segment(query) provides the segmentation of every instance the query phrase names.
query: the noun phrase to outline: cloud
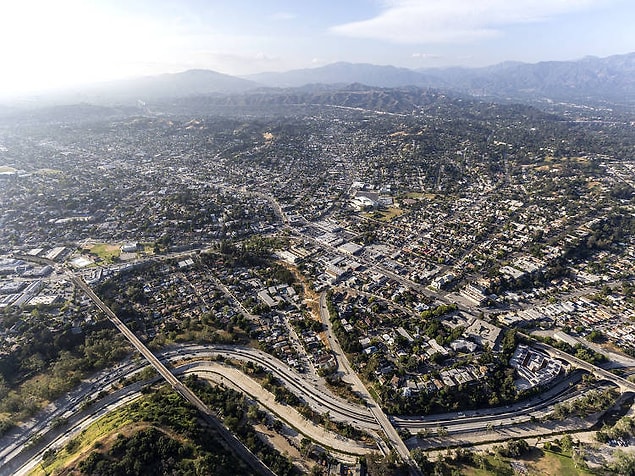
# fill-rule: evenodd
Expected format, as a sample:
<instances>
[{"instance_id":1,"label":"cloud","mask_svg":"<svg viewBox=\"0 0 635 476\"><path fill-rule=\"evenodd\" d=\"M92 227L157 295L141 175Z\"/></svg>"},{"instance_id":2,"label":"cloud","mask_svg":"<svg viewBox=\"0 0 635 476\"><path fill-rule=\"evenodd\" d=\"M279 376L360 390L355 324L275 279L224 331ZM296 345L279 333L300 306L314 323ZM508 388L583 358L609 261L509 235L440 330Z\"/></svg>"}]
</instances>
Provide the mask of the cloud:
<instances>
[{"instance_id":1,"label":"cloud","mask_svg":"<svg viewBox=\"0 0 635 476\"><path fill-rule=\"evenodd\" d=\"M592 7L609 3L612 0L384 0L384 10L377 16L370 19L338 25L330 28L330 32L338 35L357 38L367 38L407 44L453 43L467 42L500 36L504 27L516 24L544 21L555 16L578 11Z\"/></svg>"},{"instance_id":2,"label":"cloud","mask_svg":"<svg viewBox=\"0 0 635 476\"><path fill-rule=\"evenodd\" d=\"M0 91L22 91L44 89L143 74L147 65L160 58L169 48L169 33L155 19L122 14L105 3L89 2L78 0L59 0L55 2L44 0L33 0L26 2L0 2L0 56L3 62L3 73L0 77Z\"/></svg>"},{"instance_id":3,"label":"cloud","mask_svg":"<svg viewBox=\"0 0 635 476\"><path fill-rule=\"evenodd\" d=\"M434 59L432 60L442 59L442 56L437 54L418 52L413 52L411 55L412 58L423 59Z\"/></svg>"}]
</instances>

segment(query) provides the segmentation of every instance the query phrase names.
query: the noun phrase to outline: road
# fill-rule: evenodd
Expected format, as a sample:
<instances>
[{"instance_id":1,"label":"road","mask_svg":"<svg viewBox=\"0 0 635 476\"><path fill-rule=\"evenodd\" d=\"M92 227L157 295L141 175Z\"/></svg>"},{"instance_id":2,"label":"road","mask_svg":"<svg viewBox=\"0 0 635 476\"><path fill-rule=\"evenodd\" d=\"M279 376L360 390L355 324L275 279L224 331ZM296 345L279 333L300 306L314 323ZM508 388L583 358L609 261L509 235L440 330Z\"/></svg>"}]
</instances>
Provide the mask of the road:
<instances>
[{"instance_id":1,"label":"road","mask_svg":"<svg viewBox=\"0 0 635 476\"><path fill-rule=\"evenodd\" d=\"M585 347L589 348L596 352L603 354L608 358L608 362L601 365L602 368L609 370L613 368L628 368L635 367L635 358L631 357L627 355L618 353L601 346L584 338L572 336L570 336L580 344Z\"/></svg>"},{"instance_id":2,"label":"road","mask_svg":"<svg viewBox=\"0 0 635 476\"><path fill-rule=\"evenodd\" d=\"M117 408L130 402L140 395L140 390L146 382L138 382L128 386L122 390L109 395L100 400L97 408L92 408L85 410L78 410L79 405L60 405L66 423L54 425L55 418L38 420L40 430L36 433L25 431L16 438L11 438L15 441L3 449L0 458L0 476L15 476L29 474L40 462L45 451L50 448L61 448L65 442L74 437L94 421ZM3 436L3 443L7 438ZM25 441L19 443L20 439ZM37 439L33 438L37 435Z\"/></svg>"},{"instance_id":3,"label":"road","mask_svg":"<svg viewBox=\"0 0 635 476\"><path fill-rule=\"evenodd\" d=\"M8 476L24 465L37 464L38 458L49 447L60 447L81 429L134 396L138 395L141 387L148 382L135 383L100 399L98 393L119 381L124 376L129 376L142 370L146 364L139 360L122 364L96 375L73 392L50 405L52 410L39 415L37 421L0 438L0 476ZM274 357L255 349L216 345L212 346L187 345L167 350L156 356L163 361L188 362L174 369L175 374L209 368L212 358L223 356L237 360L254 362L271 372L289 389L304 400L316 411L329 414L332 419L351 423L360 428L372 432L380 427L369 408L353 404L333 395L312 379L298 373ZM525 427L533 416L538 419L551 412L554 404L577 398L581 392L571 391L569 386L580 381L581 373L576 373L539 397L512 406L450 414L412 417L393 417L395 426L414 432L445 428L449 435L477 434L490 425L499 431L516 431L515 437L523 436L529 430ZM352 454L364 450L345 440L334 439L334 435L325 433L322 429L304 427L309 423L298 414L287 407L286 421L296 422L293 427L305 431L319 444ZM225 378L226 383L238 387L268 408L271 402L262 396L268 393L247 377L239 378L237 369L218 365L214 367L216 374ZM562 431L562 424L555 422L552 428L543 428L543 434ZM35 435L41 435L41 443L29 449L26 443ZM88 410L81 410L82 402L87 398L96 401ZM51 423L62 418L68 420L68 424L57 426ZM428 446L445 445L444 441L428 440ZM271 410L280 415L279 407Z\"/></svg>"},{"instance_id":4,"label":"road","mask_svg":"<svg viewBox=\"0 0 635 476\"><path fill-rule=\"evenodd\" d=\"M581 380L579 373L575 380L568 379L552 389L546 394L540 395L529 400L503 407L467 411L421 417L393 417L396 426L407 429L413 433L426 429L434 430L440 427L447 429L448 433L464 433L482 431L490 424L497 427L510 427L529 422L543 419L552 413L556 405L575 400L584 394L586 391L569 386ZM605 381L598 385L594 388L615 388L610 382Z\"/></svg>"},{"instance_id":5,"label":"road","mask_svg":"<svg viewBox=\"0 0 635 476\"><path fill-rule=\"evenodd\" d=\"M352 424L361 429L375 430L380 428L371 412L367 408L350 402L334 395L318 384L316 379L312 378L308 379L294 371L284 363L267 353L254 349L217 345L208 347L195 345L186 347L178 351L183 358L188 359L212 358L222 356L244 361L251 361L269 371L284 384L286 388L301 398L314 409L322 413L328 412L332 419Z\"/></svg>"},{"instance_id":6,"label":"road","mask_svg":"<svg viewBox=\"0 0 635 476\"><path fill-rule=\"evenodd\" d=\"M217 383L221 383L236 390L244 393L302 434L318 444L333 450L338 453L358 456L365 455L378 450L374 445L369 446L344 437L327 430L323 426L317 425L303 417L297 410L285 404L277 402L274 395L263 388L261 384L247 376L238 369L226 366L217 362L203 361L199 361L183 365L174 370L178 372L193 373L201 378L211 380Z\"/></svg>"},{"instance_id":7,"label":"road","mask_svg":"<svg viewBox=\"0 0 635 476\"><path fill-rule=\"evenodd\" d=\"M358 411L363 407L353 408L340 402L335 402L329 398L317 398L312 401L316 408L328 411L333 415L367 425L370 430L374 424L381 427L391 445L404 460L416 468L410 457L408 449L386 415L376 403L351 367L344 353L333 335L328 316L324 292L320 299L320 310L323 321L329 329L327 333L330 345L337 357L338 364L345 377L357 392L364 397L367 405L363 412ZM224 438L229 447L251 464L256 464L262 472L263 465L251 453L245 454L244 450L248 451L216 418L214 414L161 363L95 294L81 278L72 275L72 279L76 286L83 290L108 317L119 330L157 370L164 379L180 394L189 401L205 415ZM635 391L635 384L596 366L590 364L545 344L535 344L536 347L579 368L584 369L599 377L615 383L625 390ZM303 395L315 393L318 386L308 387L306 382L289 373L276 363L268 362L266 366L275 370L290 389ZM471 416L470 421L455 422L448 420L443 422L459 431L471 431L485 420ZM420 292L429 291L413 282L375 264L370 265L392 278ZM512 425L518 419L500 415L489 420ZM406 428L422 428L423 422L410 427L408 423L400 422L399 426ZM330 248L307 236L309 241L314 241L323 247ZM441 297L435 293L436 299Z\"/></svg>"},{"instance_id":8,"label":"road","mask_svg":"<svg viewBox=\"0 0 635 476\"><path fill-rule=\"evenodd\" d=\"M544 343L536 342L531 344L532 346L549 354L550 356L561 359L569 363L578 368L586 370L596 376L614 383L619 386L622 390L635 391L635 383L629 381L602 368L584 361L569 354Z\"/></svg>"},{"instance_id":9,"label":"road","mask_svg":"<svg viewBox=\"0 0 635 476\"><path fill-rule=\"evenodd\" d=\"M6 435L0 438L0 476L26 474L38 464L44 451L50 447L59 448L105 414L141 395L141 389L149 381L137 382L103 397L98 396L100 390L118 382L122 375L130 376L148 367L144 361L127 363L109 371L103 371L84 384L81 393L71 392L72 398L64 397L50 405L55 411L37 415L41 419L33 426L15 431L13 435ZM204 379L215 373L222 382L251 396L297 429L318 443L346 455L361 455L378 450L340 436L312 423L290 407L276 402L274 396L236 368L209 360L220 355L246 361L250 360L270 370L295 392L299 392L287 375L294 375L290 368L283 369L284 365L275 358L262 359L261 352L253 349L229 349L223 346L213 349L195 345L173 350L169 350L157 356L163 361L180 362L189 361L173 369L173 374L199 373ZM363 420L359 426L374 429L379 428L371 414L365 409L315 388L316 391L305 389L307 400L313 409L345 422L350 422L357 418ZM82 403L88 399L96 401L87 409L83 409ZM36 434L39 443L29 447L28 443ZM53 424L56 420L65 422L58 425ZM156 377L150 381L158 381L162 377Z\"/></svg>"},{"instance_id":10,"label":"road","mask_svg":"<svg viewBox=\"0 0 635 476\"><path fill-rule=\"evenodd\" d=\"M385 434L391 446L401 457L406 464L408 464L411 474L420 475L422 474L417 465L411 457L409 450L381 408L374 400L356 373L351 367L349 362L338 341L334 336L330 320L328 308L326 301L326 292L321 292L319 305L322 323L328 328L327 334L330 346L332 350L336 355L339 367L344 369L345 375L348 381L352 383L353 387L364 399L368 408Z\"/></svg>"}]
</instances>

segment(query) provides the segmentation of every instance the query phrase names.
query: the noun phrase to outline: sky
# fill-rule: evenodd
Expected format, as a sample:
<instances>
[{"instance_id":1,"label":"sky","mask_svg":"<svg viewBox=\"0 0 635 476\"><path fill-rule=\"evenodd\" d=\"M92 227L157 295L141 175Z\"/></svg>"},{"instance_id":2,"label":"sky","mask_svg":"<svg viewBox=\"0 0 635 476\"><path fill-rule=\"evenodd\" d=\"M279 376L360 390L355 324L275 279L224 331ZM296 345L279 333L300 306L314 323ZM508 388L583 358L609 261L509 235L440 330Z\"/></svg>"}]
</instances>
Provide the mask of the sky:
<instances>
[{"instance_id":1,"label":"sky","mask_svg":"<svg viewBox=\"0 0 635 476\"><path fill-rule=\"evenodd\" d=\"M339 61L357 63L390 64L414 69L453 66L485 66L507 61L535 62L553 60L574 60L589 55L602 56L635 52L635 1L631 0L0 0L0 94L32 92L101 81L184 71L190 69L209 69L233 75L316 67Z\"/></svg>"}]
</instances>

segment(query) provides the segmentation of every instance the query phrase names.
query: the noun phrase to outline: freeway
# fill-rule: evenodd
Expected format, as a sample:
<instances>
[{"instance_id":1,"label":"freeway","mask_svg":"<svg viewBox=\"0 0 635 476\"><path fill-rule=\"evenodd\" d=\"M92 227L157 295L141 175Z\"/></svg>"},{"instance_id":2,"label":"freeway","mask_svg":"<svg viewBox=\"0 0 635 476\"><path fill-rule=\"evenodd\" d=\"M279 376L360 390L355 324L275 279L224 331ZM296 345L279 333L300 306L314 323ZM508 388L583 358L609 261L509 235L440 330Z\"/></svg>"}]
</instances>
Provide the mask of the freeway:
<instances>
[{"instance_id":1,"label":"freeway","mask_svg":"<svg viewBox=\"0 0 635 476\"><path fill-rule=\"evenodd\" d=\"M83 409L82 402L67 402L63 399L58 400L58 417L39 415L37 428L20 428L17 435L4 436L0 442L11 441L3 450L0 456L0 476L11 476L28 474L39 464L45 451L50 448L59 448L68 440L74 437L82 430L95 420L120 406L129 402L140 395L140 390L147 382L136 382L99 400L98 408ZM90 389L83 394L90 395Z\"/></svg>"},{"instance_id":2,"label":"freeway","mask_svg":"<svg viewBox=\"0 0 635 476\"><path fill-rule=\"evenodd\" d=\"M61 448L65 442L79 434L82 430L105 414L141 395L141 389L149 383L159 381L161 376L148 381L136 382L105 396L100 393L102 389L117 383L123 375L130 376L147 367L145 362L137 360L116 367L115 371L109 370L103 371L82 385L82 392L72 392L72 398L63 397L51 405L57 411L40 414L38 424L27 428L16 429L16 434L0 438L0 476L26 474L37 465L47 448ZM278 415L295 413L295 420L288 418L288 422L318 443L346 455L359 455L370 453L373 449L330 433L309 421L290 408L276 402L274 397L247 376L237 377L241 372L236 368L211 362L211 358L222 355L236 359L251 360L274 372L278 365L284 366L279 360L275 365L259 357L260 351L247 349L243 351L219 346L213 349L193 345L186 348L168 350L157 356L163 361L176 362L188 362L174 368L174 374L195 373L204 376L213 372L224 377L229 382L254 398ZM306 398L313 408L324 413L338 410L328 398L346 403L345 401L316 389L316 391L306 391ZM348 403L351 408L355 408L362 413L354 414L340 411L339 420L349 422L357 416L368 421L360 427L378 428L366 410ZM285 374L294 372L289 368L284 372L277 372L278 377L283 379ZM82 404L87 401L95 401L88 409ZM314 402L324 402L323 408ZM270 398L262 398L262 394L268 394ZM321 400L320 393L325 399Z\"/></svg>"},{"instance_id":3,"label":"freeway","mask_svg":"<svg viewBox=\"0 0 635 476\"><path fill-rule=\"evenodd\" d=\"M274 357L259 350L246 348L236 348L229 346L211 346L187 345L174 349L169 349L156 356L163 362L172 362L187 361L190 368L195 368L201 364L209 364L209 360L221 356L243 361L251 361L270 371L289 389L304 400L315 411L323 414L328 413L333 420L349 423L363 430L376 431L379 427L368 409L351 403L332 394L319 385L315 379L308 379ZM137 360L105 371L82 383L77 389L52 404L29 425L25 425L10 434L0 438L0 467L5 467L15 458L19 461L18 455L33 436L46 434L55 426L55 422L62 422L81 410L83 403L89 401L98 401L100 405L109 401L101 398L101 392L110 388L124 377L129 377L140 371L146 365L143 361ZM178 367L174 373L180 372Z\"/></svg>"},{"instance_id":4,"label":"freeway","mask_svg":"<svg viewBox=\"0 0 635 476\"><path fill-rule=\"evenodd\" d=\"M277 402L274 395L263 388L259 382L253 380L238 369L217 362L203 361L199 361L183 365L174 370L179 373L194 374L201 378L225 385L245 394L296 430L301 434L322 446L343 455L365 455L377 450L376 446L350 439L328 430L324 426L316 424L302 415L294 408L283 403Z\"/></svg>"},{"instance_id":5,"label":"freeway","mask_svg":"<svg viewBox=\"0 0 635 476\"><path fill-rule=\"evenodd\" d=\"M512 426L533 421L539 421L553 412L556 405L569 401L574 401L586 392L579 389L564 388L543 400L536 400L532 402L523 402L505 407L482 410L459 412L442 415L436 415L429 417L394 417L393 420L396 426L415 432L426 429L431 430L441 427L448 429L448 433L462 433L482 431L490 424L500 427ZM593 388L615 388L612 383L604 381Z\"/></svg>"},{"instance_id":6,"label":"freeway","mask_svg":"<svg viewBox=\"0 0 635 476\"><path fill-rule=\"evenodd\" d=\"M33 425L15 430L20 434L6 435L0 439L0 476L14 474L16 468L34 461L49 447L60 447L65 440L59 442L60 438L72 438L82 428L102 415L136 395L146 382L135 383L106 396L100 396L100 392L116 383L124 376L129 376L141 370L147 364L138 360L122 364L112 369L100 373L81 385L79 389L50 405L56 410L38 415L39 421ZM186 362L173 370L178 374L207 368L214 357L223 356L242 361L251 361L270 371L294 393L303 399L316 411L327 412L334 419L351 423L360 428L372 431L380 427L368 408L350 403L327 392L313 380L299 374L274 357L255 349L219 345L205 346L191 344L165 350L156 357L165 362ZM537 397L510 407L451 414L416 417L393 417L395 426L407 429L414 433L424 429L446 428L448 435L482 431L487 425L516 428L528 422L532 415L538 419L548 413L553 404L576 398L579 392L569 392L570 385L580 380L581 371L563 381L541 399ZM253 389L245 385L246 379L236 379L237 369L227 366L218 366L214 370L229 380L244 392L258 399ZM316 430L312 430L312 435L319 444L342 449L346 444L342 441L333 442L332 437L315 438ZM86 399L94 400L95 404L86 411L82 410L82 404ZM31 448L26 444L36 434L40 443ZM67 424L53 425L54 420L63 420ZM347 452L354 453L358 450L350 447ZM554 427L548 432L557 432L559 427Z\"/></svg>"},{"instance_id":7,"label":"freeway","mask_svg":"<svg viewBox=\"0 0 635 476\"><path fill-rule=\"evenodd\" d=\"M83 279L71 274L71 278L74 284L83 291L108 318L115 326L151 364L157 371L172 387L178 393L195 407L205 419L219 433L227 447L231 451L257 473L268 476L275 474L240 442L236 436L229 432L202 400L176 378L170 371L134 334L92 290Z\"/></svg>"},{"instance_id":8,"label":"freeway","mask_svg":"<svg viewBox=\"0 0 635 476\"><path fill-rule=\"evenodd\" d=\"M204 346L200 345L184 345L178 349L163 354L163 358L174 360L179 357L196 365L203 357L208 359L223 356L243 361L250 361L265 368L282 381L288 389L304 400L316 411L328 412L332 419L351 423L362 429L380 429L369 408L352 403L335 396L316 383L314 379L308 379L303 375L299 374L275 357L256 349L223 345ZM498 425L511 416L541 417L550 411L554 404L577 398L580 392L572 389L581 379L584 372L577 371L546 392L531 399L510 406L447 414L401 417L391 417L395 426L415 432L425 427L448 426L458 425L471 421L478 422L482 430L485 422L492 421Z\"/></svg>"},{"instance_id":9,"label":"freeway","mask_svg":"<svg viewBox=\"0 0 635 476\"><path fill-rule=\"evenodd\" d=\"M317 384L315 379L308 380L303 376L297 373L281 361L271 355L255 349L216 345L207 347L196 345L188 345L177 351L183 359L198 359L202 357L213 358L217 356L230 357L239 360L252 362L261 366L269 371L284 383L285 387L308 403L313 409L324 413L328 412L331 418L342 422L351 423L361 429L375 430L380 428L375 419L368 408L357 405L338 397L327 391Z\"/></svg>"}]
</instances>

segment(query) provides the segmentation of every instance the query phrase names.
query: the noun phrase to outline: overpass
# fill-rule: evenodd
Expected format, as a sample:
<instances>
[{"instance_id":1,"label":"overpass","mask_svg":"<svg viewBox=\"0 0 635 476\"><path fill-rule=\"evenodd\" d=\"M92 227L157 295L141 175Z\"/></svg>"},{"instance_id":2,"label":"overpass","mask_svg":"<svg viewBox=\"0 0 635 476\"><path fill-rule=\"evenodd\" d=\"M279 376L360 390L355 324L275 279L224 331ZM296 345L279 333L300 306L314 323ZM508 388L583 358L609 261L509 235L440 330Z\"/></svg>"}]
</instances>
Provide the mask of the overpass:
<instances>
[{"instance_id":1,"label":"overpass","mask_svg":"<svg viewBox=\"0 0 635 476\"><path fill-rule=\"evenodd\" d=\"M203 417L205 421L213 427L221 437L226 447L242 460L255 472L264 476L274 476L275 474L267 467L227 429L201 399L186 386L181 383L170 371L136 336L94 292L82 278L71 274L71 281L85 293L116 327L146 359L167 382L171 385L174 390L197 409Z\"/></svg>"},{"instance_id":2,"label":"overpass","mask_svg":"<svg viewBox=\"0 0 635 476\"><path fill-rule=\"evenodd\" d=\"M563 360L576 367L585 370L599 378L608 380L619 386L622 391L628 391L635 392L635 383L629 381L607 370L580 359L570 354L555 348L547 344L538 342L533 342L532 347L542 350L551 356Z\"/></svg>"}]
</instances>

